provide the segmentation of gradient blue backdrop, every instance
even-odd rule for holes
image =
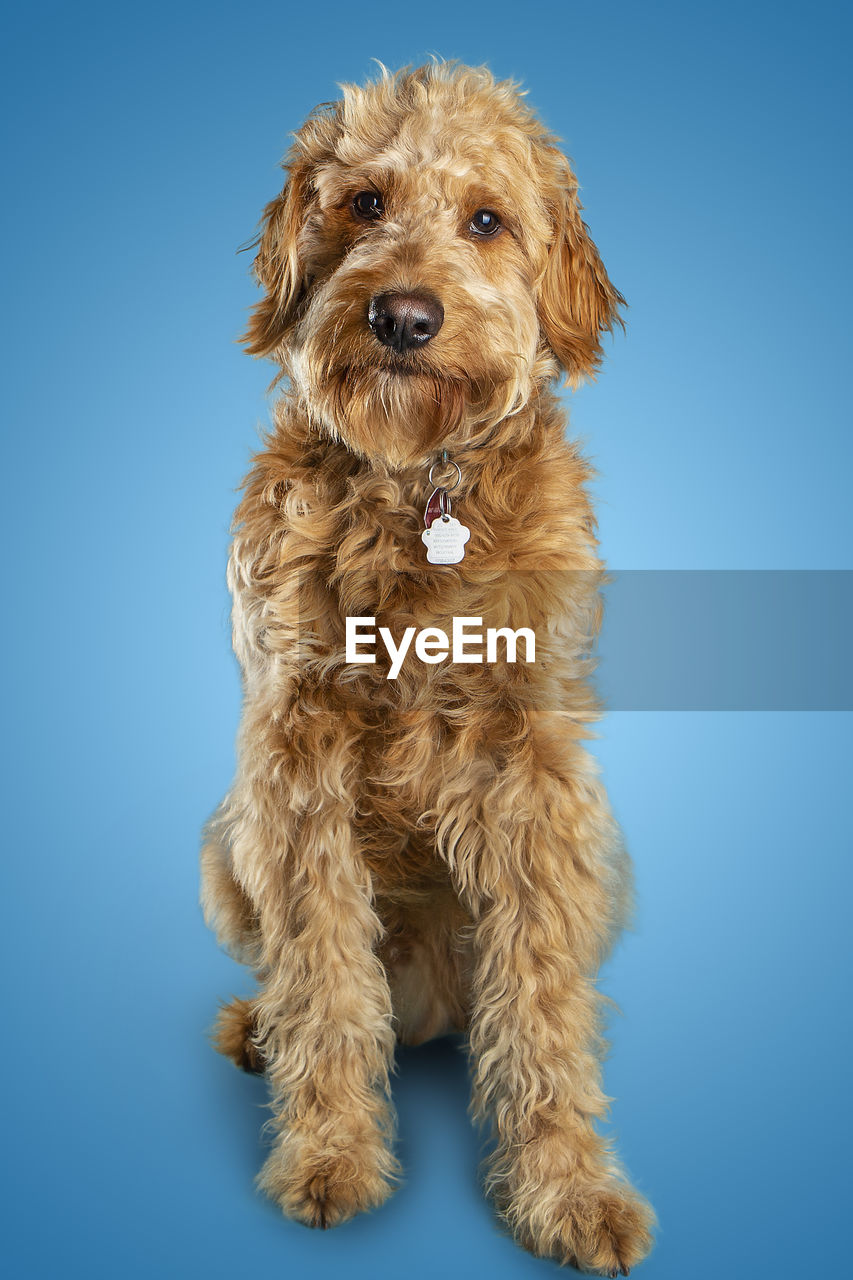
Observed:
[[[4,847],[3,1251],[15,1277],[452,1276],[555,1276],[502,1236],[476,1186],[477,1141],[467,1123],[465,1062],[448,1043],[402,1055],[396,1089],[408,1182],[381,1212],[325,1235],[286,1222],[251,1186],[262,1157],[263,1085],[240,1075],[204,1042],[219,997],[247,989],[243,973],[217,950],[196,909],[196,833],[229,782],[240,691],[229,645],[224,563],[234,492],[266,416],[270,367],[250,361],[233,343],[254,296],[247,255],[234,256],[277,187],[288,132],[342,80],[366,77],[376,56],[391,67],[438,52],[518,77],[576,161],[592,232],[631,309],[598,383],[573,397],[573,428],[594,456],[604,553],[616,568],[850,568],[849,296],[850,286],[849,24],[841,4],[732,3],[316,4],[163,4],[27,4],[6,16],[4,60],[4,472]],[[850,716],[846,715],[613,713],[597,750],[637,865],[640,914],[602,979],[622,1007],[605,1078],[626,1163],[661,1214],[659,1246],[640,1274],[649,1279],[810,1275],[848,1262],[849,1078]]]

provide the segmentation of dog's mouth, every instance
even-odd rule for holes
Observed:
[[[439,370],[418,356],[404,356],[394,360],[376,359],[343,365],[329,371],[329,386],[344,397],[368,395],[384,399],[383,391],[392,394],[396,390],[407,395],[407,404],[419,402],[451,408],[455,417],[467,407],[475,414],[488,404],[505,380],[497,371],[477,378],[461,370]]]
[[[424,376],[434,380],[440,378],[439,374],[419,353],[408,352],[395,355],[380,356],[366,361],[361,365],[359,370],[364,372],[389,375],[395,377],[409,378],[415,376]],[[351,370],[355,372],[355,365]]]
[[[409,378],[416,376],[426,376],[435,377],[434,373],[430,370],[412,363],[407,362],[405,363],[401,362],[397,364],[385,365],[381,366],[381,371],[393,377]]]
[[[401,390],[406,386],[414,395],[421,391],[434,399],[442,387],[457,386],[466,379],[455,378],[444,372],[438,371],[418,356],[404,356],[397,359],[375,358],[342,364],[328,371],[329,382],[353,394],[382,394],[383,387],[391,390],[396,386]]]

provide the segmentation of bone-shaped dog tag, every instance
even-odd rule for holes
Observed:
[[[444,514],[430,524],[421,534],[422,540],[427,548],[427,559],[430,564],[445,565],[460,563],[464,557],[466,544],[470,537],[470,530],[451,515]]]

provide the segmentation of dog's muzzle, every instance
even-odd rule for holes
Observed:
[[[368,324],[378,340],[384,345],[400,353],[423,346],[437,334],[443,324],[444,312],[442,305],[436,298],[424,293],[384,293],[371,299],[368,309]]]

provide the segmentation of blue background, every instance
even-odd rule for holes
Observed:
[[[288,1223],[254,1189],[266,1092],[212,1052],[204,1039],[219,997],[247,991],[246,975],[216,948],[196,909],[198,828],[229,782],[240,691],[229,644],[224,564],[233,492],[268,414],[270,366],[250,361],[234,344],[254,295],[247,254],[235,255],[281,180],[275,164],[307,110],[380,60],[393,67],[437,52],[520,78],[577,163],[588,220],[613,278],[632,306],[598,383],[573,397],[573,427],[595,459],[603,551],[616,569],[850,568],[849,306],[850,284],[849,23],[840,4],[695,3],[280,4],[231,4],[30,4],[7,15],[3,61],[4,177],[4,583],[6,848],[4,853],[3,1250],[16,1277],[228,1277],[246,1272],[291,1276],[544,1276],[557,1270],[522,1253],[498,1229],[476,1185],[478,1141],[467,1123],[465,1060],[448,1042],[401,1055],[396,1089],[407,1183],[382,1211],[325,1235]],[[642,1277],[797,1276],[845,1266],[849,1185],[849,1077],[850,716],[837,713],[622,713],[609,715],[598,751],[638,869],[639,917],[602,978],[621,1006],[605,1080],[625,1161],[660,1213],[659,1244]]]

